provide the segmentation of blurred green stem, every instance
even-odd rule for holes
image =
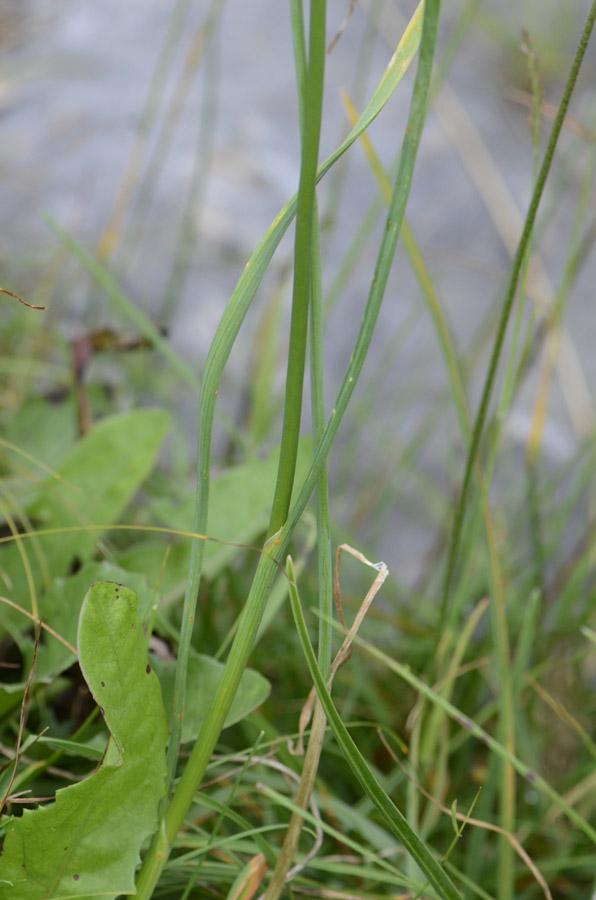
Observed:
[[[450,590],[459,548],[470,482],[484,427],[511,311],[516,294],[519,276],[535,223],[538,209],[550,170],[555,150],[590,37],[596,17],[596,0],[594,0],[590,9],[552,128],[542,165],[537,178],[531,201],[513,263],[508,287],[503,305],[479,408],[475,421],[462,484],[457,504],[446,565],[439,623],[440,633],[446,621]]]
[[[408,198],[418,149],[425,120],[440,6],[440,0],[427,0],[424,14],[419,60],[397,177],[366,306],[354,348],[327,424],[317,444],[312,466],[282,528],[266,544],[253,581],[220,682],[173,799],[145,857],[137,882],[137,900],[149,900],[167,861],[174,841],[204,775],[249,656],[276,570],[275,562],[282,560],[291,536],[317,483],[367,356],[386,286]],[[236,309],[232,308],[222,321],[206,363],[201,398],[202,402],[198,443],[198,479],[195,523],[199,532],[206,518],[209,487],[209,456],[212,424],[218,377],[238,330],[233,326]],[[200,574],[202,542],[195,539],[186,602],[195,603]],[[260,278],[253,266],[247,266],[241,284]],[[273,227],[279,227],[280,216]]]
[[[312,240],[316,177],[321,123],[324,75],[326,4],[325,0],[311,0],[309,22],[309,53],[306,71],[304,113],[302,117],[302,146],[300,180],[298,193],[294,253],[294,274],[291,324],[283,424],[278,473],[269,526],[269,536],[277,532],[286,520],[290,504],[295,473],[301,414],[308,325],[308,313],[310,289]]]

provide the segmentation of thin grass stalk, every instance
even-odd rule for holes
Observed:
[[[311,325],[310,332],[310,361],[313,438],[315,448],[323,432],[325,421],[323,381],[322,308],[322,270],[318,211],[315,198],[313,211],[310,300]],[[319,607],[328,619],[332,613],[332,589],[330,528],[326,463],[322,465],[317,491],[317,548],[319,595]],[[317,773],[326,727],[326,718],[318,702],[314,711],[312,725],[295,802],[299,810],[305,810],[309,804]],[[291,816],[287,832],[265,895],[265,900],[277,900],[282,891],[297,848],[304,821],[303,817],[296,809]],[[291,0],[292,23],[295,63],[299,105],[300,131],[304,133],[305,110],[306,60],[301,0]],[[318,664],[325,673],[329,672],[331,656],[331,629],[326,621],[320,619]]]
[[[522,267],[517,306],[508,361],[505,371],[504,380],[497,419],[502,420],[510,406],[514,389],[518,355],[523,357],[528,347],[534,328],[536,316],[536,306],[532,307],[524,341],[520,345],[523,317],[525,308],[526,288],[530,272],[530,263],[532,256],[532,242],[530,240]],[[532,178],[534,186],[538,175],[540,163],[540,110],[542,102],[542,96],[537,65],[537,55],[528,45],[529,36],[524,35],[524,41],[522,45],[526,50],[528,72],[532,89],[532,106],[530,116],[530,129],[533,150],[532,159]],[[492,455],[495,460],[500,438],[501,427],[492,442]],[[492,471],[492,465],[487,468]]]
[[[286,520],[291,500],[294,481],[299,438],[307,341],[313,238],[313,215],[315,207],[315,188],[320,136],[324,79],[326,6],[326,0],[311,0],[309,21],[309,53],[306,72],[305,101],[302,117],[302,146],[300,179],[298,193],[294,250],[294,275],[292,308],[282,434],[277,478],[269,526],[269,535],[276,533]]]
[[[219,382],[239,329],[263,275],[296,210],[296,196],[283,208],[262,239],[245,269],[229,302],[207,357],[201,389],[197,452],[197,494],[193,530],[194,534],[204,534],[207,528],[210,468],[210,449]],[[204,542],[196,539],[192,542],[189,575],[183,611],[170,738],[168,753],[168,780],[171,785],[175,773],[182,723],[186,674],[204,551]],[[318,169],[317,180],[321,179],[356,140],[379,113],[399,83],[417,48],[419,40],[418,25],[422,10],[420,4],[407,28],[388,68],[356,126],[337,150]],[[346,388],[355,382],[366,354],[357,358],[353,367],[354,374],[344,380]],[[335,431],[328,433],[328,442],[324,454],[328,453]],[[341,402],[347,404],[351,391],[344,391]],[[377,294],[371,305],[381,304],[382,294]],[[373,327],[364,337],[364,342],[370,342]],[[314,477],[308,488],[309,496],[314,486]],[[321,453],[312,466],[320,465]],[[415,152],[408,160],[413,167]],[[303,495],[301,509],[307,504]]]
[[[324,307],[324,317],[326,321],[342,296],[346,285],[361,259],[365,245],[384,208],[382,199],[376,194],[370,202],[366,210],[361,216],[357,229],[336,272],[334,277],[326,292]]]
[[[219,62],[218,29],[220,12],[217,7],[212,7],[207,14],[208,20],[213,19],[213,25],[209,28],[210,36],[205,52],[205,59],[194,167],[191,179],[187,189],[186,200],[179,228],[169,275],[159,312],[159,321],[171,323],[175,316],[187,278],[189,266],[193,255],[200,226],[200,216],[208,173],[215,142],[218,99],[217,94],[217,87],[219,80]]]
[[[462,43],[465,38],[480,5],[480,0],[466,0],[465,5],[458,12],[457,18],[453,24],[440,58],[437,63],[431,85],[429,105],[433,104],[436,95],[459,51]]]
[[[291,558],[288,556],[287,566],[290,583],[290,595],[293,615],[303,651],[321,703],[346,760],[362,787],[383,817],[391,833],[403,844],[442,898],[446,900],[461,900],[460,894],[427,847],[410,827],[407,821],[375,779],[343,723],[328,692],[311,646],[299,599]]]
[[[479,501],[486,535],[492,591],[491,621],[498,665],[501,702],[499,709],[499,736],[511,754],[515,754],[515,734],[510,669],[510,656],[504,584],[499,558],[494,525],[489,502],[487,484],[479,460],[475,461],[475,475],[479,491]],[[465,446],[470,446],[471,428],[468,406],[460,367],[449,329],[431,278],[407,221],[403,221],[402,240],[420,286],[435,327],[447,370],[460,427]],[[447,745],[439,742],[445,715],[436,709],[426,730],[425,740],[420,748],[420,762],[428,764],[432,760],[433,766],[444,776],[447,763]],[[508,832],[513,831],[515,819],[515,776],[510,766],[504,763],[502,768],[501,825]],[[513,852],[508,840],[499,838],[501,900],[505,900],[509,896],[504,886],[513,884]],[[364,134],[360,139],[370,165],[386,198],[390,197],[389,183],[368,136]],[[448,658],[452,636],[455,632],[455,619],[450,616],[448,629],[442,631],[441,664],[440,676],[444,674],[443,660]],[[344,98],[351,119],[356,120],[356,112],[348,99]],[[439,790],[442,780],[440,776],[434,782]],[[415,810],[416,804],[411,802],[411,810]],[[451,685],[446,692],[450,697]],[[431,808],[429,816],[435,815]],[[421,716],[417,724],[420,729]]]
[[[537,176],[532,198],[514,260],[511,277],[501,315],[477,417],[475,422],[461,490],[458,500],[445,571],[439,628],[442,633],[445,625],[450,588],[458,552],[467,501],[467,495],[485,422],[509,319],[517,292],[520,273],[525,281],[534,225],[539,205],[549,172],[557,142],[590,36],[596,15],[596,2],[588,16],[553,126],[541,168]],[[507,617],[503,586],[492,525],[486,518],[490,565],[494,594],[494,600],[491,610],[498,662],[502,703],[499,708],[499,737],[512,757],[515,752],[515,731]],[[502,761],[501,826],[511,832],[515,823],[515,777],[511,765]],[[498,893],[500,900],[509,900],[513,896],[514,860],[512,848],[504,838],[499,840],[499,876]],[[487,508],[487,489],[494,465],[499,429],[491,448],[488,478],[480,488],[482,507]],[[506,381],[504,396],[500,405],[500,412],[508,394]]]
[[[559,351],[563,318],[576,271],[581,234],[588,210],[591,206],[590,199],[596,155],[591,147],[588,165],[580,186],[579,199],[568,243],[565,263],[562,276],[546,326],[546,331],[539,374],[526,450],[526,465],[528,469],[528,483],[538,478],[537,463],[545,425],[552,380]]]
[[[304,107],[306,102],[307,62],[303,9],[302,0],[290,0],[290,16],[297,92],[300,139],[304,140]]]
[[[264,900],[277,900],[283,889],[289,869],[292,864],[305,819],[299,811],[308,807],[315,782],[326,729],[326,718],[318,699],[314,709],[311,729],[303,764],[300,782],[294,802],[298,809],[293,811],[280,853],[266,893]],[[322,613],[319,623],[318,663],[324,678],[328,677],[331,659],[332,630],[329,624],[332,613],[332,562],[328,492],[327,468],[325,463],[321,469],[316,493],[317,515],[317,548],[319,609]],[[316,210],[313,222],[313,237],[311,295],[310,362],[313,437],[315,448],[322,435],[325,422],[324,405],[323,374],[322,279],[319,225]]]
[[[311,302],[310,354],[310,369],[313,442],[316,449],[323,436],[325,424],[324,390],[323,313],[322,281],[320,235],[317,228],[313,234],[313,260]],[[316,495],[317,537],[317,549],[319,608],[328,619],[333,613],[332,580],[332,556],[327,467],[325,461],[321,468]],[[329,675],[332,652],[332,630],[326,621],[319,626],[318,663],[325,678]]]
[[[281,531],[265,545],[269,555],[261,556],[226,665],[202,729],[167,813],[147,853],[137,880],[138,900],[149,900],[167,860],[174,840],[208,764],[249,655],[276,570],[275,563],[282,559],[289,540],[315,487],[365,361],[382,301],[408,197],[419,144],[425,119],[441,0],[427,0],[424,11],[419,60],[397,179],[365,311],[354,349],[330,417],[316,451],[311,468]],[[194,531],[200,534],[205,532],[208,506],[211,438],[218,384],[241,323],[267,265],[292,218],[295,208],[293,199],[283,209],[262,240],[245,270],[229,303],[207,358],[202,387],[197,450],[198,462],[197,498]],[[361,118],[360,124],[317,172],[320,179],[379,112],[401,78],[417,45],[417,36],[414,24],[422,12],[419,6],[386,73]],[[182,624],[178,667],[188,658],[204,546],[202,541],[194,539]],[[179,745],[182,716],[179,708],[172,721],[177,734],[170,737],[169,760],[175,760],[172,745]]]
[[[141,182],[132,206],[131,217],[135,223],[135,230],[126,237],[122,243],[119,264],[130,264],[138,250],[149,218],[149,210],[154,200],[157,184],[173,142],[177,127],[187,102],[206,47],[218,18],[222,13],[226,0],[212,0],[204,19],[192,34],[178,75],[169,100],[164,110],[161,126],[157,135]]]
[[[291,815],[290,820],[278,858],[268,886],[264,896],[264,900],[278,900],[284,888],[287,874],[292,864],[304,823],[304,817],[303,813],[308,807],[316,778],[321,752],[326,730],[326,716],[318,700],[314,709],[308,744],[303,763],[300,783],[294,801],[295,808]]]
[[[541,776],[530,768],[519,758],[510,754],[504,745],[487,732],[475,721],[470,719],[461,711],[413,673],[410,667],[399,663],[356,634],[353,642],[363,648],[375,659],[379,660],[404,681],[434,704],[441,706],[453,721],[470,737],[475,738],[500,759],[509,762],[516,772],[539,793],[545,797],[586,835],[592,842],[596,844],[596,829],[561,795]],[[342,631],[338,623],[332,622],[333,628]]]
[[[524,686],[523,679],[530,662],[538,624],[538,618],[542,594],[540,588],[534,587],[531,592],[522,619],[518,638],[515,658],[512,667],[512,683],[516,698],[520,695]]]
[[[39,611],[34,577],[32,568],[26,548],[21,540],[17,540],[17,550],[22,562],[29,593],[31,610],[35,623],[39,622]],[[8,506],[0,498],[0,514],[13,537],[17,537],[19,533],[18,523],[14,519]]]
[[[511,276],[502,309],[479,408],[475,422],[461,489],[458,499],[445,572],[438,627],[440,632],[445,622],[452,580],[458,553],[471,477],[484,427],[501,354],[521,269],[531,238],[539,206],[549,173],[558,140],[596,18],[596,0],[593,0],[556,115],[547,146],[513,262]]]
[[[169,20],[136,129],[131,150],[124,168],[112,207],[97,245],[97,254],[102,261],[108,260],[119,238],[125,216],[128,210],[137,181],[149,135],[157,117],[167,81],[168,72],[175,58],[176,47],[183,30],[192,0],[177,0]]]
[[[376,877],[381,873],[385,882],[390,878],[398,884],[410,887],[414,896],[417,884],[408,881],[399,867],[399,861],[395,865],[384,858],[379,853],[363,843],[350,838],[345,829],[335,828],[323,819],[316,819],[311,810],[303,810],[304,820],[312,827],[319,828],[338,845],[343,846],[362,858],[376,868]],[[295,810],[295,804],[284,795],[264,784],[259,785],[262,794],[271,799],[273,803],[291,811]],[[327,860],[321,860],[320,866],[316,866],[319,871],[324,870]],[[349,865],[350,876],[354,877],[358,870]],[[311,864],[316,865],[314,859]]]
[[[533,240],[531,235],[521,266],[519,284],[517,291],[518,298],[508,359],[505,369],[503,384],[496,419],[495,432],[491,445],[487,467],[487,484],[490,485],[500,443],[503,422],[506,414],[511,405],[516,385],[516,371],[518,367],[517,359],[526,355],[529,347],[536,320],[536,305],[531,308],[525,339],[521,340],[523,317],[525,307],[526,289],[530,273],[530,265],[532,257]],[[540,135],[536,116],[539,112],[541,102],[540,89],[535,62],[530,65],[530,78],[533,88],[533,110],[531,116],[531,132],[533,149],[532,168],[532,182],[534,188],[539,173],[540,159]]]
[[[199,857],[194,866],[194,868],[187,880],[186,886],[179,900],[188,900],[195,883],[197,877],[206,859],[208,854],[217,843],[216,837],[222,824],[228,816],[235,796],[252,759],[258,748],[263,736],[263,732],[260,732],[255,743],[244,761],[242,768],[239,770],[228,794],[224,808],[220,811],[216,821],[211,830],[205,845]]]
[[[357,52],[351,81],[350,94],[355,98],[357,105],[362,106],[365,98],[364,93],[374,57],[376,44],[376,33],[373,8],[368,12],[364,31]],[[349,159],[345,159],[343,165],[339,167],[335,167],[328,180],[324,206],[321,212],[321,219],[322,241],[328,241],[335,232],[338,224],[343,222],[338,215],[340,206],[349,172],[350,164]],[[344,256],[345,261],[350,258],[349,249]],[[378,7],[383,0],[376,0]],[[342,133],[345,126],[341,125]],[[328,46],[328,53],[332,52]]]
[[[315,450],[325,428],[324,381],[322,269],[321,241],[317,201],[315,195],[313,212],[312,231],[310,302],[310,375],[313,443]],[[317,489],[317,549],[319,596],[319,609],[329,618],[332,614],[332,563],[327,468],[325,461],[321,468]],[[291,0],[290,4],[298,103],[300,134],[304,132],[307,66],[302,0]],[[330,668],[332,630],[326,625],[319,630],[318,662],[326,678]]]

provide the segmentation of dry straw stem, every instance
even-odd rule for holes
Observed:
[[[16,777],[17,773],[20,755],[20,750],[25,722],[27,701],[34,673],[41,630],[39,622],[36,622],[35,637],[33,652],[33,656],[21,703],[21,707],[14,759],[13,769],[4,795],[0,801],[0,813],[5,804],[10,798],[10,791]]]
[[[591,808],[593,807],[593,799],[596,794],[596,771],[593,771],[585,778],[571,788],[563,797],[566,804],[570,806],[576,806],[586,797]],[[545,818],[545,823],[551,827],[565,812],[560,808],[553,806],[547,812]]]
[[[14,293],[6,289],[0,288],[0,293],[6,294],[19,301],[23,305],[31,309],[38,310],[44,310],[47,308],[44,306],[37,306],[29,303],[24,300]]]
[[[159,526],[128,524],[81,524],[77,525],[42,529],[19,532],[6,536],[0,537],[0,545],[14,541],[20,543],[25,540],[32,540],[40,537],[53,535],[75,533],[82,531],[135,531],[164,534],[172,536],[183,537],[201,541],[236,547],[240,549],[249,550],[268,557],[276,566],[287,580],[288,575],[282,565],[271,556],[264,548],[227,540],[190,531]]]
[[[460,665],[473,633],[490,602],[488,598],[482,598],[474,608],[464,624],[459,638],[448,663],[444,676],[432,686],[435,693],[441,693],[449,698],[446,689],[451,689],[458,677],[465,672],[478,667],[492,661],[493,657],[487,657]],[[425,704],[424,696],[420,695],[409,714],[406,724],[407,730],[412,730],[419,725],[421,714]],[[451,641],[451,636],[446,636],[447,641]],[[434,730],[439,731],[436,725]]]
[[[344,550],[364,564],[376,570],[377,574],[356,615],[354,621],[332,663],[327,684],[327,688],[330,692],[334,676],[338,670],[349,658],[353,641],[372,602],[390,572],[384,562],[374,563],[369,560],[359,551],[344,543],[338,547],[336,555],[336,562],[334,574],[334,597],[339,618],[343,628],[347,629],[341,604],[338,572],[340,556]],[[299,736],[296,746],[289,745],[290,752],[296,755],[300,755],[304,752],[303,741],[304,733],[310,721],[317,694],[314,685],[303,708],[299,720]]]
[[[287,870],[291,861],[291,857],[284,872],[285,876],[280,885],[280,891],[284,883],[292,879],[307,866],[311,859],[318,853],[323,841],[323,832],[320,813],[315,798],[311,795],[305,798],[302,804],[300,800],[300,792],[305,780],[304,773],[300,777],[294,771],[277,760],[267,756],[248,756],[243,754],[225,758],[232,762],[237,761],[244,764],[235,769],[226,770],[225,774],[221,775],[202,783],[199,789],[202,793],[207,787],[227,781],[235,775],[242,772],[249,767],[260,765],[273,769],[282,774],[284,778],[299,783],[298,792],[295,804],[303,809],[310,808],[315,828],[315,840],[311,848],[298,864],[288,871]],[[259,781],[256,786],[259,791],[266,792],[268,788]],[[268,864],[259,868],[262,880],[268,869]],[[271,882],[267,892],[263,896],[262,900],[271,893]],[[253,881],[254,893],[258,884]],[[302,816],[298,816],[300,823],[302,823]],[[220,758],[215,755],[214,762]],[[274,874],[272,882],[276,881]]]
[[[229,896],[228,900],[251,900],[259,887],[268,869],[268,864],[263,854],[259,853],[254,856],[249,862],[244,875],[234,891]]]
[[[4,603],[21,613],[35,623],[36,628],[39,627],[49,633],[61,643],[77,657],[78,655],[76,648],[72,645],[56,631],[36,616],[31,613],[6,597],[0,596],[0,602]]]
[[[579,137],[592,143],[596,143],[596,133],[587,127],[570,115],[565,115],[563,126],[571,133]],[[533,103],[533,98],[530,92],[517,88],[512,88],[506,89],[505,97],[513,102],[531,110]],[[539,108],[542,118],[550,121],[554,120],[557,110],[557,106],[549,101],[542,99]]]
[[[339,40],[347,26],[352,16],[355,9],[357,0],[350,0],[350,4],[348,10],[335,35],[328,45],[327,48],[327,53],[331,53],[334,47]]]
[[[8,527],[11,533],[7,538],[17,540],[17,551],[21,559],[26,579],[31,605],[32,613],[35,619],[39,619],[38,611],[37,593],[31,565],[26,548],[19,539],[19,532],[17,524],[11,512],[5,504],[0,499],[0,514]]]

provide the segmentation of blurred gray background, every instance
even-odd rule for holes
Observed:
[[[167,0],[6,0],[0,3],[0,154],[1,277],[7,286],[48,303],[48,321],[71,334],[119,321],[101,294],[43,223],[47,211],[90,250],[100,249],[130,297],[157,320],[169,320],[171,343],[199,371],[225,304],[252,250],[280,208],[297,188],[299,156],[297,118],[288,5],[278,0],[174,3]],[[520,50],[522,26],[528,30],[539,56],[545,104],[541,126],[542,150],[550,127],[550,104],[558,104],[588,3],[480,1],[429,117],[407,214],[445,308],[459,350],[465,352],[480,326],[500,304],[532,186],[532,149],[527,106],[529,78]],[[350,451],[334,471],[335,514],[354,518],[354,503],[366,502],[375,484],[391,494],[394,509],[411,519],[415,492],[390,480],[402,446],[445,390],[447,381],[436,337],[408,262],[399,249],[373,347],[341,436]],[[557,295],[586,169],[595,150],[594,51],[592,46],[575,95],[540,218],[538,251],[527,293],[541,315]],[[588,252],[571,293],[559,342],[543,448],[554,466],[567,459],[593,424],[596,371],[595,258]],[[389,61],[414,3],[366,0],[357,7],[328,59],[321,158],[328,156],[347,131],[340,90],[347,91],[361,109]],[[377,188],[360,148],[354,145],[343,165],[344,186],[336,208],[329,176],[320,188],[321,209],[334,223],[325,234],[325,286],[329,288]],[[370,280],[382,218],[381,213],[334,305],[327,324],[327,399],[330,406],[357,332]],[[285,238],[233,360],[221,397],[232,416],[242,407],[242,389],[261,309],[287,268],[292,242]],[[420,454],[430,482],[449,489],[463,458],[453,410],[439,420]],[[412,70],[369,132],[386,167],[392,167],[405,125]],[[514,450],[526,442],[541,353],[504,426],[506,440]],[[438,59],[471,4],[444,2]],[[171,52],[155,109],[146,100],[166,41]],[[468,391],[475,410],[489,344],[480,344]],[[350,4],[331,0],[328,4],[329,39],[337,32]],[[405,565],[421,545],[415,529],[405,529],[399,538]],[[181,394],[191,433],[197,420],[194,399]],[[147,134],[131,166],[131,153],[144,122]],[[587,227],[594,222],[594,194],[588,197]]]

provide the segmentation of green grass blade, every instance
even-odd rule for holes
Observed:
[[[444,623],[447,615],[450,588],[459,549],[469,488],[484,427],[511,311],[516,294],[519,277],[531,238],[539,206],[550,170],[556,147],[596,18],[596,0],[592,4],[586,21],[553,125],[544,157],[536,182],[513,263],[509,282],[500,317],[480,403],[474,426],[461,488],[457,504],[445,571],[439,626]]]
[[[596,829],[592,826],[574,809],[566,802],[562,796],[549,785],[547,781],[512,754],[497,740],[414,674],[409,667],[394,660],[360,637],[356,636],[353,641],[365,649],[369,654],[383,663],[413,688],[437,706],[441,707],[452,720],[471,735],[476,738],[502,760],[507,762],[538,792],[547,798],[559,809],[592,841],[596,844]],[[333,623],[335,627],[341,630],[337,624]]]
[[[383,818],[392,834],[403,844],[434,887],[445,900],[461,900],[461,896],[446,873],[427,847],[413,830],[405,818],[379,784],[345,727],[328,692],[309,639],[294,578],[294,571],[291,558],[287,557],[287,569],[290,580],[290,598],[296,626],[304,654],[307,661],[310,673],[332,730],[346,760],[360,784]]]
[[[293,294],[283,423],[278,473],[269,526],[269,535],[278,531],[287,517],[294,483],[300,427],[307,340],[308,314],[311,280],[316,174],[320,138],[324,75],[326,6],[325,0],[311,2],[309,20],[309,55],[306,73],[304,111],[302,117],[302,138],[300,179],[297,202],[294,260]]]
[[[219,383],[239,330],[257,289],[278,245],[290,224],[296,210],[296,195],[280,212],[263,237],[247,264],[227,305],[209,351],[205,365],[200,403],[197,451],[197,487],[196,508],[193,530],[197,533],[205,533],[207,525],[209,494],[211,438]],[[421,3],[414,14],[385,73],[366,108],[347,138],[317,171],[318,182],[358,138],[380,112],[399,83],[417,51],[420,40],[419,31],[423,7]],[[204,548],[203,541],[193,541],[179,648],[180,679],[176,689],[177,704],[172,716],[172,735],[169,754],[169,779],[171,784],[176,764],[179,735],[178,715],[184,704],[185,666],[193,628]],[[315,486],[320,471],[315,468],[311,481],[302,495],[302,510]],[[333,436],[330,432],[326,448],[320,449],[319,461],[321,465],[329,450]],[[353,388],[354,376],[350,373],[349,385]],[[340,417],[334,416],[336,430]],[[413,168],[413,157],[409,163]]]
[[[426,3],[420,58],[388,226],[384,233],[364,321],[334,409],[317,450],[313,464],[285,525],[277,537],[267,545],[273,560],[281,559],[288,541],[313,491],[364,362],[384,292],[410,188],[413,170],[426,113],[426,105],[434,52],[440,0],[430,0]],[[270,557],[262,555],[219,686],[199,739],[194,747],[161,829],[154,839],[140,872],[137,887],[139,900],[148,900],[169,855],[172,840],[178,831],[206,768],[252,646],[276,569]],[[207,521],[212,424],[219,381],[239,329],[266,268],[295,211],[294,198],[276,218],[247,265],[229,302],[207,357],[202,387],[199,421],[197,498],[194,531],[200,533],[199,524]],[[419,6],[386,73],[358,124],[338,150],[318,171],[319,179],[358,137],[380,110],[401,78],[418,45],[417,25],[422,11]],[[184,687],[184,654],[188,655],[192,633],[202,558],[202,541],[193,541],[191,561],[179,649],[180,678],[176,685],[178,705],[173,714],[168,771],[171,779],[175,770]]]

